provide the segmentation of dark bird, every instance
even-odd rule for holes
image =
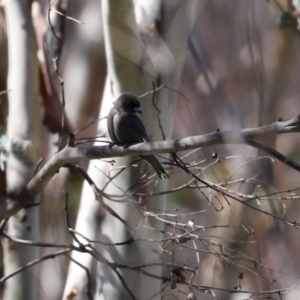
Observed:
[[[138,98],[132,93],[124,93],[112,104],[114,104],[109,113],[107,120],[108,132],[112,142],[118,145],[124,145],[125,148],[129,144],[133,143],[150,142],[149,137],[142,122],[135,114],[137,112],[142,114],[141,104]],[[164,179],[168,177],[165,171],[155,155],[139,156],[152,166],[160,178]]]

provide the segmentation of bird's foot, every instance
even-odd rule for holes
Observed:
[[[110,142],[108,146],[109,151],[111,151],[112,147],[117,144],[113,142]]]
[[[123,146],[124,151],[127,151],[129,146],[131,145],[127,143],[126,142]]]

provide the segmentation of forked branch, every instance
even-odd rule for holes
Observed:
[[[225,131],[217,130],[209,134],[186,137],[181,139],[135,144],[129,147],[124,151],[123,146],[112,146],[114,147],[102,146],[79,147],[77,148],[68,146],[57,153],[40,169],[28,184],[26,190],[18,194],[12,195],[15,200],[13,203],[5,204],[0,207],[0,220],[6,219],[21,209],[30,202],[33,197],[40,193],[47,184],[63,165],[70,163],[87,160],[100,159],[116,157],[122,157],[130,155],[144,155],[168,153],[174,153],[182,151],[212,146],[228,144],[247,144],[256,147],[255,139],[260,139],[268,136],[289,133],[300,132],[300,114],[296,117],[286,121],[278,121],[274,123],[260,127],[243,129],[239,131]],[[285,163],[284,156],[277,151],[273,151],[273,155],[280,154],[277,158]],[[293,168],[300,171],[300,167],[297,163],[293,163]],[[287,165],[291,166],[291,160],[285,159],[290,163]],[[258,148],[262,148],[260,143]],[[267,152],[272,155],[271,151]]]

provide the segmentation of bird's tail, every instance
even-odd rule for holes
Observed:
[[[169,178],[168,174],[167,174],[162,166],[158,160],[155,156],[156,155],[149,155],[145,156],[141,156],[142,160],[143,159],[152,166],[160,178],[163,179]]]

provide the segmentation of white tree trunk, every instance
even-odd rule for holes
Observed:
[[[79,18],[85,24],[78,29],[79,35],[77,39],[82,46],[78,48],[68,61],[66,71],[63,75],[65,82],[65,91],[68,99],[72,101],[71,105],[67,105],[67,112],[70,116],[70,120],[76,130],[81,128],[99,117],[104,117],[108,114],[98,116],[101,98],[104,88],[103,88],[106,75],[106,65],[103,36],[101,35],[102,29],[100,15],[101,17],[100,4],[98,1],[91,1],[85,4]],[[99,202],[95,200],[95,196],[89,184],[84,181],[80,199],[80,203],[77,217],[75,230],[79,232],[86,237],[96,240],[99,229],[99,211],[100,207]],[[85,270],[73,261],[70,261],[67,277],[64,290],[63,299],[69,299],[73,297],[78,297],[84,300],[87,296],[87,275]],[[84,266],[92,273],[93,265],[95,265],[94,258],[88,254],[72,251],[72,259]],[[79,137],[93,136],[102,134],[107,131],[106,122],[102,121],[92,126],[82,132]],[[98,182],[104,182],[106,178],[95,168],[95,161],[89,163],[88,174]],[[105,170],[107,163],[98,162],[97,166],[101,169]],[[78,236],[79,240],[84,243],[84,239]],[[95,66],[99,66],[97,70]],[[74,245],[78,244],[74,241]]]
[[[173,34],[173,30],[177,30],[182,20],[171,15],[169,19],[170,31],[166,35],[167,45],[160,40],[162,53],[168,58],[164,65],[167,69],[161,70],[160,57],[151,57],[156,52],[151,43],[144,48],[138,33],[136,19],[140,27],[151,27],[159,17],[160,7],[160,1],[155,0],[146,2],[141,1],[135,1],[135,8],[131,1],[102,1],[104,34],[108,69],[108,80],[106,92],[103,98],[100,117],[106,116],[113,102],[122,92],[130,91],[140,95],[152,89],[152,82],[156,80],[158,74],[162,74],[166,84],[177,88],[185,55],[186,43],[195,19],[195,8],[197,1],[191,1],[190,5],[180,6],[178,14],[191,17],[187,23],[179,34]],[[158,245],[137,244],[122,246],[98,246],[100,252],[110,261],[131,266],[159,262],[159,256]],[[80,232],[90,239],[97,237],[99,210],[98,204],[88,184],[84,183],[81,203],[76,228]],[[97,299],[128,299],[130,296],[114,272],[106,265],[98,263]],[[121,275],[132,292],[137,299],[147,299],[160,290],[161,284],[159,280],[150,278],[133,271],[120,270]],[[101,232],[98,236],[100,240],[113,243],[124,241],[136,233],[131,232],[117,219],[106,213],[101,225]],[[106,203],[117,212],[119,216],[134,227],[142,222],[161,230],[163,226],[150,219],[145,219],[133,203],[127,205],[107,201]],[[78,296],[83,297],[86,289],[86,273],[82,268],[71,262],[64,295],[64,299],[73,292]],[[160,92],[163,97],[157,95],[156,100],[162,112],[162,122],[166,136],[170,137],[172,129],[172,118],[176,95],[169,91]],[[158,125],[156,113],[151,100],[152,95],[141,99],[144,113],[143,120],[149,134],[153,140],[162,138]],[[122,190],[127,190],[137,178],[138,168],[130,168],[113,181],[117,186],[110,185],[106,192],[114,194],[122,194],[118,187]],[[95,163],[91,163],[88,172],[100,189],[108,179],[94,167]],[[92,257],[74,252],[72,257],[91,270],[92,264]],[[156,233],[152,230],[139,229],[135,237],[152,238],[160,238],[161,234]],[[151,206],[163,210],[165,206],[165,196],[151,201]],[[124,165],[133,160],[133,158],[118,158],[115,167]],[[149,270],[160,277],[162,271],[162,267],[156,267]],[[167,181],[160,182],[156,189],[167,189]],[[106,124],[100,123],[97,131],[102,133],[106,131]],[[104,171],[107,167],[107,163],[97,163],[98,168]],[[150,54],[150,62],[145,53]]]
[[[143,54],[143,47],[138,34],[135,20],[134,9],[132,1],[108,1],[102,1],[103,22],[105,42],[109,81],[112,88],[112,98],[116,99],[122,92],[129,91],[139,95],[150,89],[151,83],[155,77],[143,70],[142,62]],[[98,263],[97,294],[96,299],[127,299],[129,295],[117,276],[109,267],[104,264]],[[98,247],[103,255],[110,261],[128,265],[134,265],[142,263],[151,259],[147,250],[142,251],[140,245],[134,244],[124,246]],[[101,234],[100,239],[105,241],[114,243],[124,241],[131,237],[129,230],[117,219],[106,213],[103,221],[101,225]],[[128,271],[121,270],[120,273],[128,286],[138,299],[146,299],[145,295],[150,295],[144,285],[140,274]],[[117,212],[120,217],[134,226],[138,225],[142,217],[133,204],[126,205],[107,201],[106,203]],[[127,190],[137,178],[137,171],[131,168],[120,175],[114,182],[121,190],[111,184],[107,191],[114,194],[122,194],[122,190]],[[124,159],[118,159],[115,167],[128,164],[133,158],[126,158]],[[154,290],[157,286],[157,282],[148,282]],[[107,106],[112,107],[112,102],[101,108],[107,110]],[[145,112],[145,107],[144,102],[142,104]],[[146,129],[148,124],[145,123]]]
[[[152,64],[148,62],[141,64],[145,59],[145,50],[150,55],[155,53],[151,45],[146,49],[141,45],[137,31],[131,1],[102,1],[103,6],[106,54],[107,54],[109,75],[113,92],[115,97],[126,90],[141,94],[150,89],[151,81],[155,81],[155,75],[162,72],[163,82],[177,88],[185,55],[186,44],[194,24],[197,0],[182,4],[174,15],[166,13],[170,20],[161,20],[162,24],[170,30],[163,37],[165,41],[160,41],[163,56],[169,54],[167,62],[161,61],[159,57],[150,57]],[[136,266],[160,261],[159,245],[143,243],[123,246],[102,247],[102,254],[110,261],[131,266]],[[128,293],[113,270],[100,262],[98,271],[99,277],[98,282],[97,299],[131,299]],[[132,236],[147,238],[160,238],[162,235],[151,230],[140,229],[131,233],[118,219],[107,214],[102,224],[102,239],[113,243],[124,241]],[[162,282],[158,280],[140,274],[131,270],[118,270],[136,299],[148,299],[160,291]],[[121,217],[133,227],[143,224],[149,225],[160,230],[162,225],[145,218],[133,203],[128,205],[114,203],[107,201],[108,205],[114,209]],[[175,104],[174,97],[170,92],[164,92],[156,100],[162,112],[161,118],[163,127],[167,138],[171,136],[173,108]],[[152,104],[151,97],[141,99],[144,113],[143,121],[152,139],[163,139],[157,124],[156,112]],[[134,178],[134,171],[130,172],[126,171],[114,181],[118,188],[110,188],[108,193],[117,194],[127,190],[138,176]],[[164,196],[156,199],[151,199],[151,207],[155,207],[161,210],[165,209],[165,201]],[[162,268],[156,267],[147,270],[158,276],[161,276]],[[144,13],[144,20],[150,15],[154,16],[153,25],[156,15],[141,9],[138,11]],[[130,159],[123,160],[118,159],[118,165],[126,165]],[[158,189],[166,189],[166,183],[159,182]],[[163,62],[167,69],[160,69],[160,62]],[[135,2],[143,8],[142,2]],[[159,12],[158,8],[153,6],[154,11]],[[183,24],[182,20],[190,20]],[[153,1],[159,6],[159,1]]]
[[[8,80],[9,102],[8,135],[12,143],[12,149],[7,164],[7,189],[8,193],[18,193],[25,187],[28,181],[32,178],[36,163],[39,146],[41,119],[40,115],[41,111],[40,104],[38,100],[38,67],[36,53],[37,49],[31,17],[31,0],[10,0],[6,2],[6,13],[8,33],[9,51],[9,76]],[[10,300],[27,299],[37,299],[37,283],[38,275],[36,268],[31,268],[13,277],[6,282],[5,288],[4,299]],[[10,219],[8,225],[9,234],[23,239],[38,240],[39,225],[38,218],[40,209],[36,208],[24,209]],[[38,249],[35,247],[24,247],[8,242],[5,248],[5,263],[4,265],[5,275],[9,274],[17,268],[38,257]],[[8,201],[14,200],[12,196]]]
[[[102,1],[103,9],[103,21],[108,73],[112,94],[112,99],[115,100],[121,93],[129,91],[139,95],[151,90],[152,81],[156,81],[157,74],[154,69],[146,65],[145,58],[145,52],[137,28],[132,1],[106,1]],[[159,252],[152,251],[152,247],[147,244],[134,244],[130,245],[105,247],[99,246],[99,250],[109,261],[132,266],[159,261]],[[97,294],[96,299],[131,299],[117,275],[106,264],[98,263]],[[101,226],[100,240],[113,243],[125,241],[133,236],[154,237],[158,238],[160,235],[151,230],[140,229],[136,232],[130,230],[114,217],[106,213]],[[122,269],[118,271],[131,291],[137,299],[147,299],[156,291],[160,289],[160,281],[142,275],[137,272]],[[128,204],[105,201],[124,221],[136,228],[142,222],[147,223],[143,216],[134,203],[138,199],[131,199],[132,203]],[[113,181],[116,186],[111,183],[106,192],[121,195],[139,178],[139,168],[129,168]],[[142,119],[150,135],[152,135],[151,127],[153,120],[151,97],[141,99],[144,113]],[[117,159],[114,167],[126,165],[135,158],[128,157],[123,159]],[[103,110],[112,107],[111,97],[105,96]],[[161,274],[161,268],[157,267],[150,270],[155,274]],[[160,199],[159,207],[164,208],[164,200]],[[150,224],[155,227],[155,224]]]

